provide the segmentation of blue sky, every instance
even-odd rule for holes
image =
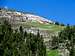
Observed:
[[[58,22],[66,24],[75,25],[75,0],[0,0],[0,6],[7,6],[9,8],[13,8],[17,10],[29,12],[33,13],[37,15],[45,17],[54,21],[58,21]]]

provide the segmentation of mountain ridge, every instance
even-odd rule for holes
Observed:
[[[22,26],[23,24],[27,25],[28,23],[28,26],[35,27],[41,27],[43,29],[44,28],[51,29],[52,26],[54,30],[54,28],[56,28],[60,29],[61,28],[62,30],[62,26],[54,24],[56,23],[56,22],[49,20],[40,16],[35,15],[27,13],[26,14],[21,12],[16,12],[18,11],[6,9],[4,8],[5,9],[0,9],[0,18],[2,18],[4,18],[2,17],[7,18],[8,22],[9,20],[11,24],[19,24],[19,22]],[[4,19],[2,19],[2,20],[3,20]],[[58,23],[57,22],[57,24],[58,24]]]
[[[16,16],[22,16],[23,18],[28,17],[29,20],[35,20],[39,22],[40,23],[54,23],[54,22],[43,17],[36,15],[27,13],[23,13],[19,11],[18,13],[18,11],[14,11],[6,9],[3,9],[5,10],[3,11],[8,10],[7,13],[7,15],[8,13],[11,18],[11,15],[9,14],[14,14]],[[2,9],[1,8],[1,10],[2,10]]]

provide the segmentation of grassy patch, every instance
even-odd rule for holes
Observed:
[[[52,24],[42,24],[38,22],[22,22],[24,23],[20,22],[19,25],[21,25],[25,27],[34,27],[38,28],[42,30],[47,30],[53,32],[61,31],[61,30],[65,28],[66,27],[58,25]]]
[[[58,51],[56,50],[50,50],[47,54],[47,56],[58,56]]]
[[[65,28],[63,27],[65,26],[61,26],[52,24],[41,24],[37,22],[31,22],[31,26],[32,25],[38,28],[48,30],[55,32],[55,31],[59,31]]]

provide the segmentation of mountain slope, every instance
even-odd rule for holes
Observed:
[[[30,27],[36,28],[42,30],[47,30],[55,32],[58,31],[62,30],[64,27],[65,26],[55,25],[55,22],[51,21],[52,20],[47,20],[47,19],[36,15],[25,13],[25,14],[21,12],[13,11],[5,9],[1,9],[0,12],[0,18],[8,18],[7,20],[10,21],[11,24],[15,26],[18,26],[22,25],[24,27],[28,27],[32,28]],[[2,20],[4,19],[0,19]]]
[[[0,9],[0,21],[4,20],[8,20],[12,25],[14,28],[18,28],[19,26],[23,26],[24,28],[37,29],[41,30],[48,31],[51,33],[51,32],[55,33],[60,31],[64,29],[64,26],[56,25],[55,22],[54,22],[50,20],[48,20],[45,18],[35,15],[32,14],[19,12],[7,9]]]
[[[45,18],[32,14],[19,12],[6,9],[0,9],[0,22],[1,24],[3,20],[7,20],[11,23],[12,27],[14,30],[20,28],[18,27],[23,26],[24,30],[25,31],[29,32],[30,34],[30,32],[36,34],[37,34],[38,28],[40,33],[44,38],[44,41],[48,49],[49,49],[50,44],[49,43],[50,40],[52,40],[52,36],[57,35],[59,35],[57,33],[65,28],[65,26],[56,25],[55,22],[54,22],[50,20],[48,20]]]

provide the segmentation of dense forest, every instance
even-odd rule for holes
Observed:
[[[26,33],[28,32],[24,31],[22,26],[19,27],[19,29],[13,30],[11,24],[7,21],[6,20],[2,23],[0,23],[0,56],[47,56],[46,46],[44,42],[43,36],[41,35],[40,34],[38,29],[37,35],[30,33]],[[75,56],[75,26],[71,26],[67,25],[66,28],[58,33],[58,36],[53,36],[52,39],[52,46],[51,44],[52,48],[50,49],[54,50],[57,49],[61,49],[60,44],[64,44],[63,49],[65,50],[66,48],[69,52],[69,56]]]
[[[22,26],[19,27],[19,30],[16,29],[15,31],[11,28],[11,24],[9,23],[7,23],[9,22],[5,20],[4,23],[0,24],[0,56],[46,56],[46,47],[44,43],[43,42],[43,37],[39,34],[39,30],[38,29],[37,35],[31,34],[33,33],[27,33],[25,30],[24,32]]]

